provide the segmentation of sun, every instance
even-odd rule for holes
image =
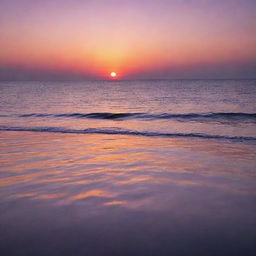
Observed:
[[[111,72],[110,75],[113,79],[114,78],[117,76],[117,73],[115,72]]]

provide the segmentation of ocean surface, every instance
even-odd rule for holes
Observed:
[[[53,82],[0,82],[0,255],[40,255],[133,256],[233,255],[255,255],[256,242],[256,80],[175,80]]]

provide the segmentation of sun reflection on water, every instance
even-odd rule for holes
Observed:
[[[10,152],[15,147],[16,151],[5,155],[2,164],[0,186],[4,188],[3,196],[7,199],[40,200],[50,200],[56,202],[74,203],[78,200],[85,203],[90,201],[103,206],[140,207],[162,202],[160,208],[165,206],[165,201],[157,193],[177,193],[177,187],[183,187],[189,190],[193,187],[204,188],[216,188],[237,193],[252,193],[250,187],[246,187],[244,183],[232,183],[226,184],[226,178],[234,174],[247,181],[255,175],[252,169],[253,160],[251,156],[255,153],[249,145],[232,145],[223,142],[220,153],[219,143],[213,141],[206,143],[197,139],[197,143],[192,144],[184,139],[171,139],[167,140],[160,138],[146,139],[138,137],[132,140],[128,137],[122,136],[117,136],[113,139],[109,139],[109,136],[91,135],[71,135],[67,137],[63,135],[47,134],[43,137],[29,133],[24,133],[21,140],[20,134],[4,133],[3,150]],[[244,160],[234,164],[234,157],[237,153]],[[32,135],[35,146],[31,147],[27,141],[31,139]],[[226,160],[221,163],[215,161],[222,157]],[[55,146],[55,141],[58,141],[58,146]],[[101,199],[97,202],[96,198]],[[241,165],[243,170],[241,174]]]

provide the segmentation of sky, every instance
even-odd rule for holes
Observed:
[[[0,80],[62,80],[85,79],[108,79],[110,72],[117,72],[117,79],[156,79],[239,78],[256,78],[256,0],[0,0]]]

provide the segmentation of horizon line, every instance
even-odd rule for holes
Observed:
[[[85,81],[98,82],[116,82],[135,81],[170,81],[189,80],[256,80],[256,76],[255,78],[151,78],[123,79],[51,79],[47,80],[41,79],[24,79],[2,80],[0,78],[0,82],[81,82]]]

